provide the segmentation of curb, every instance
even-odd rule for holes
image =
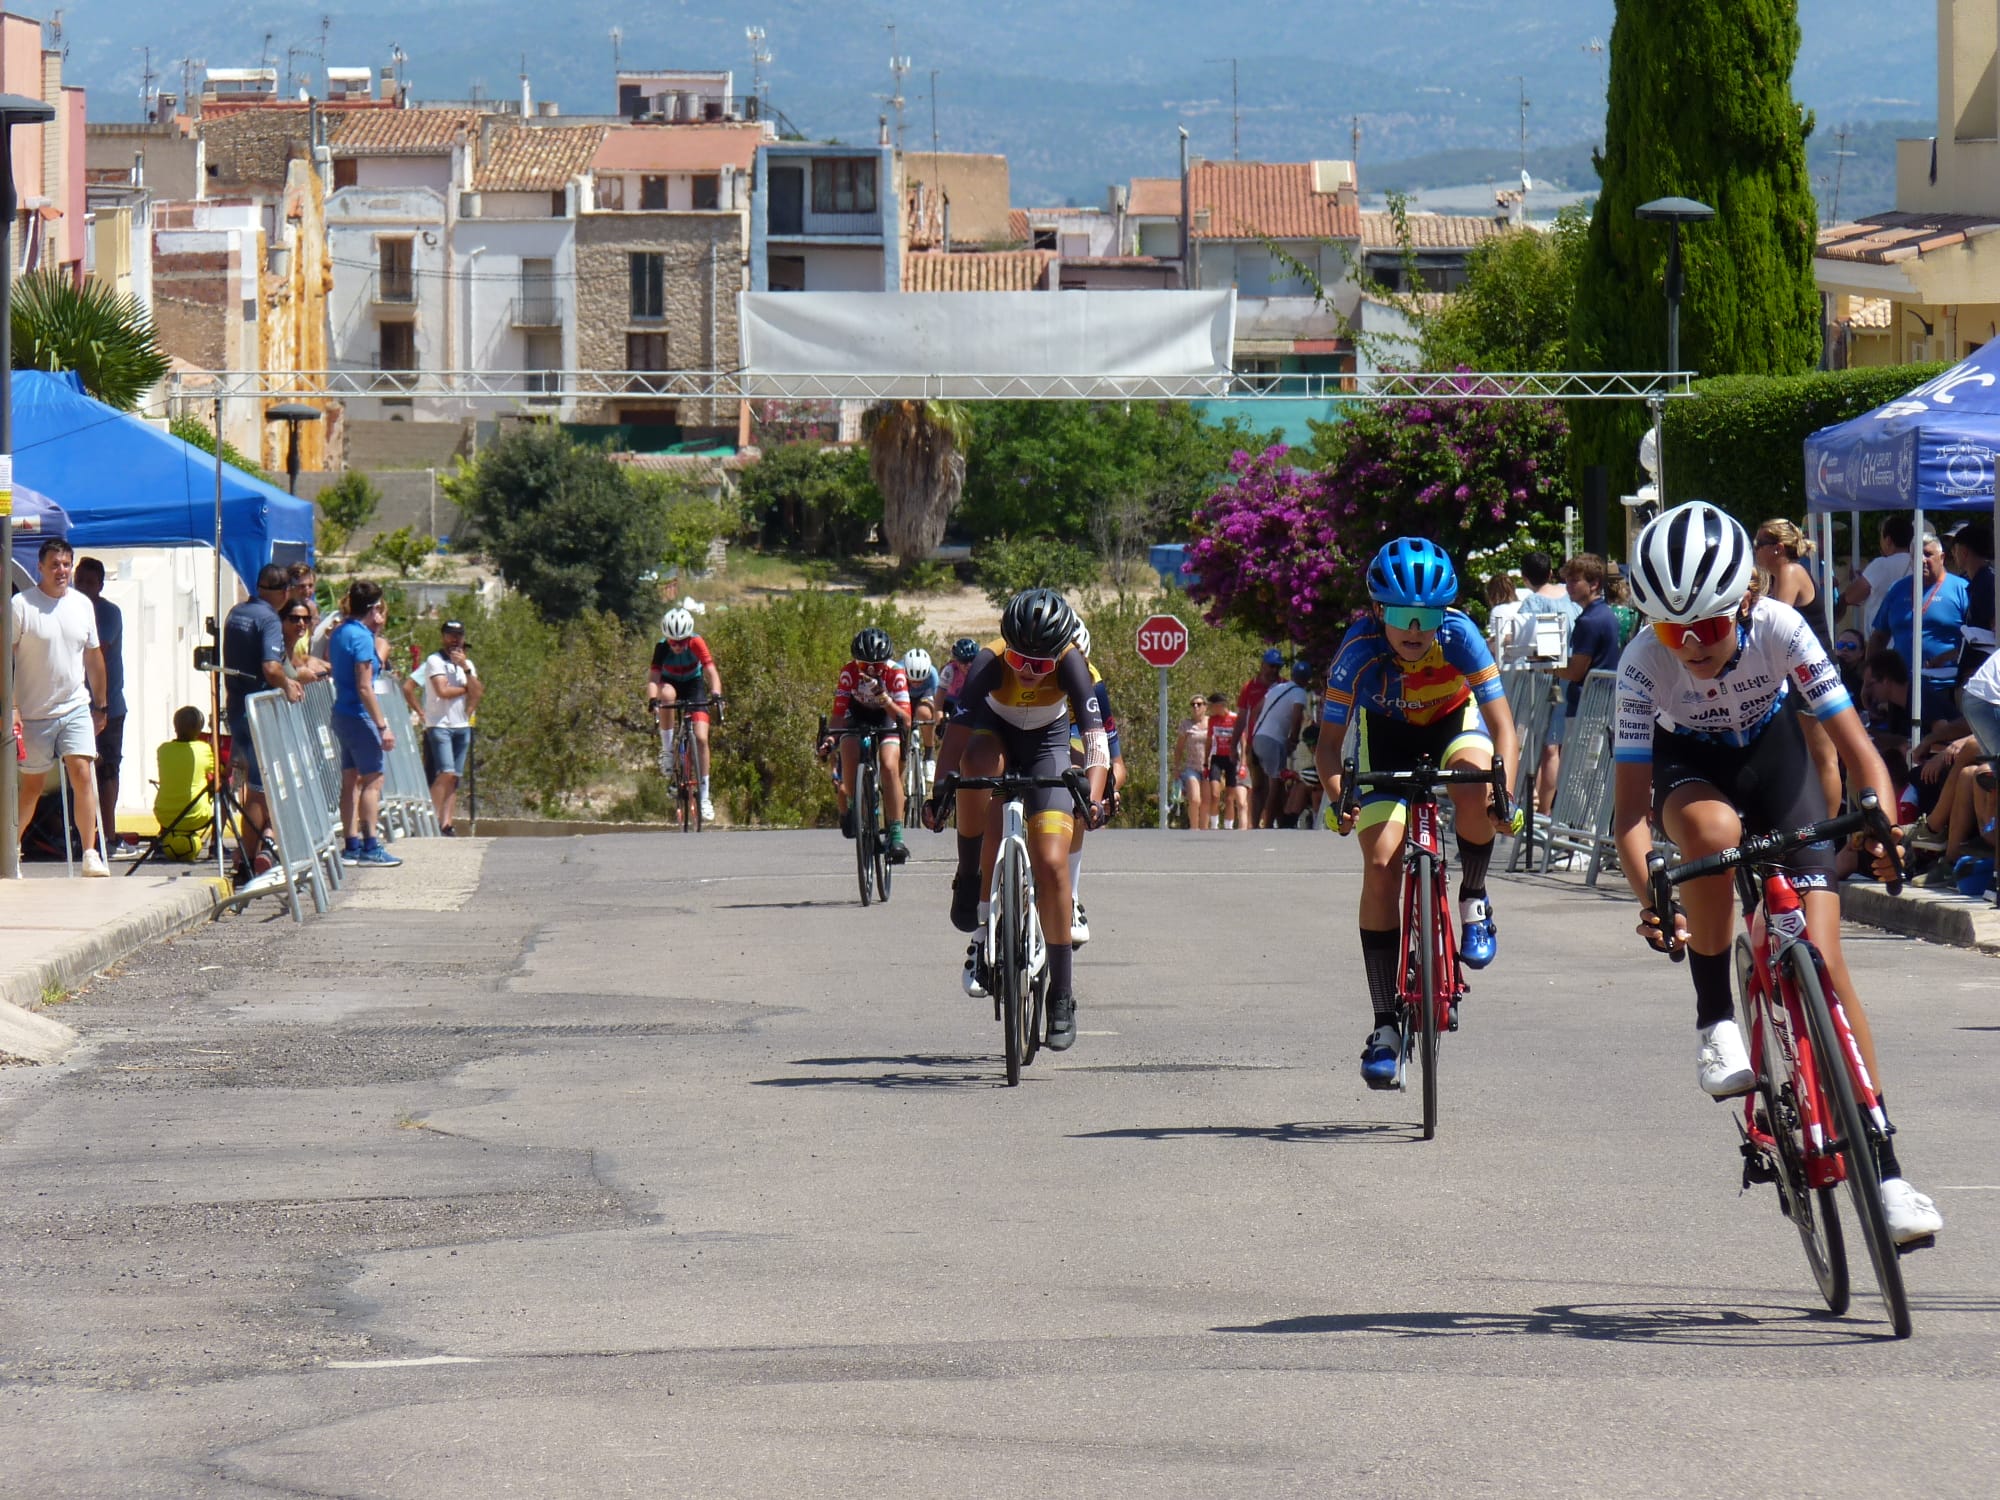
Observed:
[[[467,818],[464,832],[469,836],[484,838],[504,838],[525,837],[548,838],[640,833],[677,832],[677,825],[668,823],[605,822],[519,818],[480,818],[474,834],[472,821]]]
[[[58,1062],[77,1041],[76,1031],[41,1010],[42,996],[51,987],[69,990],[151,943],[179,932],[213,913],[227,882],[213,878],[185,878],[151,905],[79,936],[49,956],[0,973],[0,1051],[38,1063]]]
[[[1900,895],[1892,897],[1879,885],[1850,881],[1841,885],[1842,918],[1930,941],[2000,954],[2000,911],[1989,901],[1906,886]]]

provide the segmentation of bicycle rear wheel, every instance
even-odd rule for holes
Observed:
[[[854,810],[855,818],[857,873],[861,903],[865,908],[873,899],[874,853],[873,848],[876,833],[876,790],[874,768],[864,755],[858,764]]]
[[[1423,1140],[1435,1138],[1438,1118],[1437,1071],[1438,1037],[1437,912],[1436,871],[1434,856],[1419,852],[1410,870],[1418,893],[1418,1016],[1412,1017],[1421,1077]]]
[[[880,789],[879,782],[875,790],[878,807],[877,835],[874,841],[873,857],[874,861],[874,875],[878,899],[886,903],[890,896],[892,867],[888,857],[887,827],[880,819]]]
[[[1900,1270],[1899,1251],[1890,1234],[1881,1200],[1880,1178],[1874,1150],[1874,1133],[1859,1101],[1851,1066],[1835,1026],[1821,977],[1819,957],[1806,943],[1791,948],[1787,959],[1803,1004],[1821,1077],[1822,1091],[1834,1118],[1828,1122],[1839,1131],[1849,1198],[1877,1276],[1878,1287],[1896,1338],[1909,1337],[1913,1322]]]
[[[1020,854],[1013,844],[1003,848],[997,882],[1001,939],[993,980],[998,983],[1001,1002],[1006,1081],[1010,1087],[1019,1085],[1020,1072],[1027,1059],[1026,1016],[1029,1006],[1024,914],[1022,908],[1020,871],[1015,867]]]
[[[1775,1147],[1772,1158],[1781,1210],[1797,1229],[1810,1271],[1830,1313],[1841,1315],[1849,1308],[1851,1291],[1844,1241],[1832,1188],[1811,1188],[1807,1174],[1806,1124],[1799,1105],[1801,1090],[1793,1065],[1786,1060],[1770,1022],[1769,997],[1761,1004],[1753,1004],[1750,987],[1754,961],[1748,940],[1740,935],[1734,945],[1739,1023],[1746,1036],[1755,1038],[1758,1068],[1757,1091],[1766,1127]]]

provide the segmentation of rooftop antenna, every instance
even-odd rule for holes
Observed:
[[[320,33],[318,45],[318,59],[320,67],[320,80],[324,95],[330,96],[331,92],[330,79],[327,73],[327,49],[332,21],[330,14],[323,13],[320,18]]]
[[[614,26],[610,29],[609,36],[612,44],[614,57],[614,74],[622,69],[622,44],[623,36],[622,27]]]
[[[1833,153],[1836,162],[1833,187],[1830,223],[1840,224],[1839,209],[1844,160],[1858,154],[1845,148],[1851,132],[1849,126],[1843,123],[1835,136],[1841,147]]]
[[[1601,37],[1593,37],[1583,44],[1580,50],[1601,61],[1606,58],[1608,51],[1606,44]],[[1604,86],[1608,96],[1608,77]]]
[[[1528,179],[1528,173],[1526,157],[1527,145],[1527,126],[1530,103],[1525,91],[1525,77],[1517,75],[1517,82],[1519,88],[1520,148],[1520,169],[1524,186]]]
[[[933,145],[933,175],[938,173],[938,159],[940,152],[940,141],[937,104],[937,82],[939,70],[934,68],[930,72],[930,99]]]
[[[402,102],[404,86],[403,70],[408,58],[406,52],[398,45],[392,44],[391,55],[392,69],[398,104]]]
[[[195,74],[205,67],[205,59],[188,56],[178,60],[182,71],[182,92],[180,98],[180,107],[184,110],[192,110],[195,97]]]
[[[883,24],[890,35],[891,55],[889,59],[889,67],[892,74],[893,88],[886,101],[893,109],[895,116],[895,142],[898,153],[902,152],[904,140],[904,113],[906,102],[903,92],[903,79],[912,68],[912,60],[907,56],[898,54],[894,51],[897,22],[891,21]]]
[[[151,121],[154,113],[154,84],[158,76],[151,67],[150,56],[150,45],[132,49],[142,51],[143,63],[141,94],[142,120]]]
[[[1352,117],[1351,124],[1351,158],[1355,165],[1356,178],[1358,187],[1358,177],[1360,146],[1362,136],[1361,117],[1357,114]]]
[[[263,36],[263,44],[260,54],[259,69],[268,69],[271,65],[271,47],[275,33],[267,30]]]
[[[753,25],[745,28],[745,37],[750,49],[750,54],[753,67],[752,95],[761,101],[765,88],[763,69],[772,59],[772,54],[765,48],[766,32],[764,27]]]

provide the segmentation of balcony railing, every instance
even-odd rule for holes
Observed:
[[[416,302],[416,288],[414,271],[408,268],[378,270],[374,276],[372,299],[376,304],[397,305],[410,305]]]
[[[564,320],[561,303],[552,291],[525,291],[513,300],[509,314],[511,326],[519,328],[554,328],[562,326]]]

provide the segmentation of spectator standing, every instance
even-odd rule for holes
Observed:
[[[411,674],[410,681],[421,688],[421,712],[433,775],[430,789],[435,813],[444,836],[455,836],[454,821],[457,790],[467,764],[472,740],[472,724],[485,688],[466,650],[464,625],[454,620],[442,623],[440,647]]]
[[[383,846],[378,836],[378,817],[384,780],[385,752],[394,748],[394,736],[377,696],[375,680],[381,662],[377,638],[387,617],[380,585],[363,579],[351,585],[344,611],[344,622],[331,634],[330,650],[335,696],[331,725],[341,745],[342,782],[341,807],[344,838],[342,861],[349,866],[390,867],[403,863]]]
[[[1607,567],[1601,556],[1585,553],[1569,558],[1562,573],[1569,597],[1578,607],[1578,615],[1570,630],[1570,654],[1566,662],[1554,668],[1554,675],[1567,684],[1565,691],[1565,719],[1578,713],[1581,697],[1589,672],[1617,670],[1621,649],[1618,620],[1605,597]]]
[[[1864,608],[1872,599],[1878,608],[1881,596],[1897,582],[1907,583],[1910,573],[1910,549],[1915,534],[1912,517],[1898,513],[1883,518],[1878,533],[1878,556],[1868,563],[1859,578],[1851,580],[1836,602],[1837,612],[1853,606],[1857,612],[1856,624],[1865,629],[1873,610]]]
[[[1923,538],[1920,629],[1913,629],[1913,605],[1908,585],[1889,588],[1873,616],[1870,646],[1896,649],[1914,673],[1921,673],[1923,699],[1920,710],[1921,728],[1955,714],[1954,697],[1958,660],[1962,644],[1961,631],[1970,602],[1966,581],[1945,571],[1944,545],[1935,535]]]
[[[1814,555],[1814,546],[1797,525],[1784,518],[1774,518],[1759,526],[1753,538],[1753,558],[1764,580],[1764,595],[1799,612],[1831,660],[1835,656],[1825,610],[1822,606],[1815,572],[1805,564]],[[1800,715],[1800,726],[1828,807],[1837,811],[1843,803],[1841,771],[1838,754],[1825,728],[1815,714]]]
[[[331,671],[330,663],[310,654],[308,648],[313,616],[308,605],[295,597],[289,598],[280,610],[280,620],[283,631],[284,657],[280,667],[287,678],[302,684],[310,683],[328,677]]]
[[[1267,797],[1267,777],[1264,767],[1254,753],[1254,736],[1261,706],[1266,695],[1279,680],[1284,660],[1282,651],[1274,647],[1265,650],[1257,673],[1239,692],[1236,708],[1238,764],[1248,781],[1247,806],[1249,817],[1247,822],[1239,822],[1239,827],[1254,828],[1261,814]]]
[[[100,559],[86,556],[75,563],[74,585],[90,602],[95,615],[99,643],[104,661],[106,721],[96,735],[98,804],[108,843],[115,844],[123,737],[127,713],[124,685],[122,611],[102,595],[106,569]]]
[[[1555,581],[1552,561],[1546,553],[1532,551],[1523,558],[1522,571],[1530,592],[1521,602],[1526,664],[1553,668],[1570,660],[1569,631],[1580,611],[1564,585]],[[1539,751],[1535,798],[1537,812],[1547,813],[1551,809],[1560,771],[1560,749],[1566,730],[1567,695],[1559,692],[1553,701]]]
[[[1964,684],[1996,650],[1995,573],[1993,562],[1993,528],[1989,521],[1975,521],[1963,524],[1952,534],[1954,570],[1967,581],[1968,609],[1961,630],[1963,645],[1959,670],[1959,683]]]
[[[99,807],[95,769],[96,741],[106,722],[105,668],[90,600],[72,587],[74,553],[68,542],[52,537],[43,541],[38,554],[38,585],[13,596],[11,603],[15,697],[14,730],[20,734],[23,749],[18,790],[18,830],[28,829],[47,775],[59,762],[70,783],[74,824],[83,846],[82,871],[86,877],[104,877],[109,873],[99,846]]]
[[[1207,780],[1208,742],[1207,726],[1208,706],[1206,698],[1198,694],[1190,699],[1188,718],[1181,723],[1177,739],[1176,754],[1177,777],[1181,785],[1187,812],[1189,830],[1199,830],[1208,827],[1205,792]]]
[[[225,620],[222,644],[226,726],[231,737],[231,767],[241,769],[246,788],[242,800],[242,830],[234,876],[240,885],[252,878],[270,818],[247,716],[247,698],[253,693],[269,688],[281,690],[289,702],[300,702],[304,689],[284,674],[284,631],[276,609],[289,599],[289,587],[284,565],[267,564],[258,575],[256,596],[233,607]]]
[[[1490,650],[1496,662],[1506,666],[1521,665],[1525,659],[1525,646],[1516,647],[1522,633],[1523,619],[1515,581],[1509,573],[1499,573],[1488,577],[1483,593],[1489,608],[1487,635]]]
[[[1250,757],[1261,774],[1263,792],[1252,808],[1252,827],[1272,829],[1284,808],[1288,787],[1284,776],[1297,743],[1310,696],[1305,685],[1313,676],[1310,665],[1302,661],[1294,664],[1291,680],[1272,683],[1262,698],[1250,740]]]

